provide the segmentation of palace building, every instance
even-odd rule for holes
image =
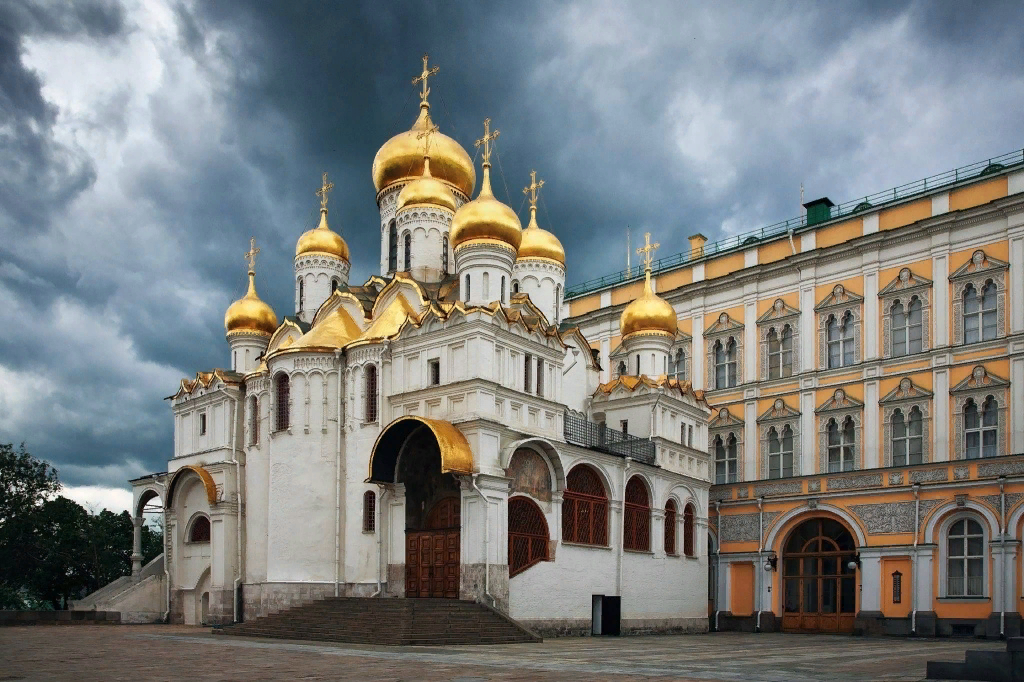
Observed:
[[[294,288],[294,314],[281,318],[256,293],[255,241],[249,243],[247,293],[225,311],[226,366],[183,379],[168,400],[174,423],[173,455],[163,471],[133,481],[137,530],[148,507],[161,504],[166,552],[143,567],[138,529],[133,574],[78,605],[122,612],[123,620],[223,624],[253,621],[335,598],[364,598],[362,606],[424,598],[477,601],[540,634],[707,631],[707,554],[703,550],[712,472],[704,442],[710,411],[700,392],[685,381],[645,372],[601,379],[601,364],[577,326],[561,324],[566,268],[565,252],[556,235],[538,224],[536,206],[542,182],[530,176],[528,226],[492,192],[490,158],[498,132],[485,123],[479,147],[482,176],[460,143],[438,131],[430,114],[428,79],[435,73],[424,56],[418,117],[412,127],[382,144],[370,172],[381,222],[367,228],[380,231],[380,272],[360,285],[349,282],[350,255],[347,243],[329,222],[327,174],[320,189],[320,223],[297,236],[293,270],[275,280]],[[623,313],[631,328],[623,346],[665,365],[675,334],[675,312],[652,291],[648,276],[646,293]]]
[[[705,434],[698,425],[693,446],[708,451],[712,465],[708,532],[698,550],[709,561],[709,613],[712,629],[939,634],[1018,635],[1024,608],[1024,570],[1021,547],[1024,524],[1024,157],[1018,152],[837,206],[825,198],[805,204],[807,215],[713,244],[694,234],[687,252],[656,261],[648,284],[636,268],[566,289],[566,324],[578,327],[598,356],[602,381],[628,381],[636,374],[686,381],[713,409]],[[651,289],[673,308],[677,324],[654,356],[632,347],[624,309],[650,297]],[[689,426],[680,426],[679,441],[690,443]]]

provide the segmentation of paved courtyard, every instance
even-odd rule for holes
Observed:
[[[175,626],[45,626],[0,628],[0,680],[246,680],[448,680],[482,682],[489,680],[742,680],[779,682],[924,680],[926,660],[961,660],[967,648],[1003,649],[1003,643],[966,640],[923,640],[856,638],[845,636],[722,633],[715,635],[550,639],[541,644],[522,644],[485,647],[401,648],[320,644],[214,636],[204,629]]]

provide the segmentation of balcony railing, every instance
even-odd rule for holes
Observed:
[[[1024,150],[1018,150],[961,167],[830,207],[829,220],[856,214],[965,180],[1003,171],[1009,167],[1024,164]],[[748,232],[705,244],[698,250],[681,252],[653,261],[652,267],[655,274],[677,267],[688,262],[731,251],[807,227],[807,216],[799,216]],[[617,284],[642,278],[644,274],[643,265],[589,280],[566,288],[564,299],[569,300]]]
[[[626,457],[648,464],[653,464],[657,461],[655,445],[651,440],[634,436],[609,428],[603,423],[595,423],[566,412],[564,419],[564,439],[569,443],[608,454]]]

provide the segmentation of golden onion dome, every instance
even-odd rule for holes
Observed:
[[[536,221],[536,206],[531,206],[531,216],[529,224],[523,232],[518,252],[517,260],[536,258],[556,261],[564,267],[565,263],[565,251],[558,238],[552,233],[539,227]]]
[[[248,289],[246,295],[232,303],[226,311],[224,322],[227,334],[247,332],[270,336],[278,327],[276,315],[270,306],[259,298],[256,292],[254,282],[254,271],[250,270],[248,274],[249,278]]]
[[[349,262],[349,250],[345,241],[340,235],[329,228],[327,220],[327,210],[324,206],[321,210],[320,224],[315,228],[307,231],[301,235],[297,242],[296,249],[296,257],[308,253],[316,252],[328,254]]]
[[[456,209],[456,200],[446,185],[432,176],[430,169],[430,156],[424,156],[423,163],[423,172],[420,177],[406,185],[400,192],[397,202],[397,210],[399,211],[408,206],[428,205],[446,209],[454,213]]]
[[[420,114],[410,130],[400,133],[389,140],[379,149],[373,161],[372,176],[375,187],[378,192],[397,182],[414,179],[422,175],[424,166],[423,143],[417,136],[433,126],[429,113],[429,104],[425,100],[421,105]],[[434,133],[430,138],[432,172],[434,177],[450,184],[467,196],[472,196],[476,178],[473,162],[461,145],[453,139],[441,133]]]
[[[515,212],[509,207],[495,198],[491,189],[489,173],[491,164],[485,163],[483,167],[483,177],[478,197],[460,207],[453,218],[450,230],[450,241],[453,249],[463,244],[475,241],[494,241],[503,243],[518,251],[523,235],[521,223]]]
[[[641,296],[630,303],[623,311],[620,318],[620,332],[623,338],[640,333],[668,334],[674,337],[678,329],[676,313],[670,304],[652,291],[650,283],[650,271],[648,270],[645,280],[644,292]]]

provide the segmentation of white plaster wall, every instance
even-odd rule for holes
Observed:
[[[565,287],[565,269],[550,261],[526,260],[517,260],[513,268],[513,277],[519,284],[519,292],[529,295],[532,302],[543,312],[549,323],[556,324],[561,320],[561,300]]]
[[[322,253],[311,253],[296,256],[294,264],[295,315],[305,322],[311,322],[317,310],[332,293],[332,282],[337,282],[338,288],[347,285],[348,281],[349,264],[342,260]],[[303,293],[301,302],[299,294],[299,279],[303,281]]]
[[[174,508],[176,518],[175,535],[177,550],[173,567],[173,584],[175,588],[193,589],[203,573],[209,569],[212,561],[212,548],[215,543],[213,524],[211,522],[211,543],[194,543],[186,542],[187,534],[191,527],[190,523],[197,514],[204,514],[209,517],[210,511],[205,489],[198,476],[188,475],[179,484],[175,493]]]
[[[411,247],[409,255],[410,268],[408,270],[413,278],[425,282],[438,282],[443,278],[444,238],[448,234],[453,214],[441,208],[416,206],[408,208],[398,213],[397,222],[399,239],[398,258],[398,269],[404,272],[406,260],[405,235],[409,233],[411,240]],[[454,262],[449,248],[447,273],[454,273]]]

